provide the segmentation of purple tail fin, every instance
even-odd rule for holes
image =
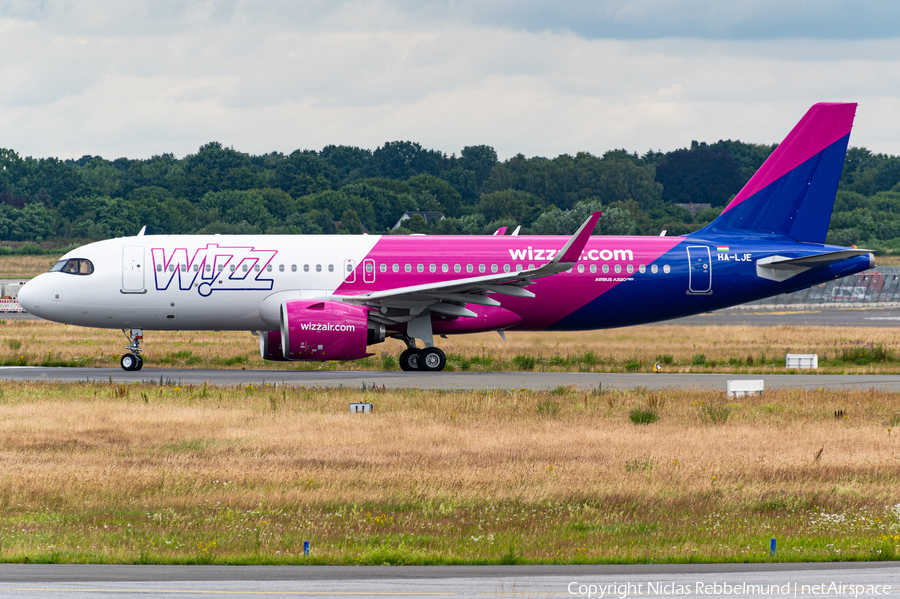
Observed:
[[[766,234],[786,236],[801,242],[823,243],[827,232],[856,109],[856,103],[821,103],[813,105],[799,122],[715,221],[702,230],[702,234],[740,235],[745,234]]]

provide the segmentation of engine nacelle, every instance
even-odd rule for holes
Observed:
[[[283,357],[288,360],[313,360],[318,361],[359,359],[372,354],[366,352],[366,345],[384,341],[385,330],[382,324],[368,322],[368,309],[335,301],[319,300],[291,300],[283,303],[281,313],[281,346]]]
[[[266,360],[273,361],[286,361],[283,355],[281,344],[281,330],[276,331],[259,331],[260,351],[261,357]]]

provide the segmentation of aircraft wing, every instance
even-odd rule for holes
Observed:
[[[467,303],[480,305],[499,306],[499,302],[490,298],[490,293],[518,297],[534,297],[533,293],[523,288],[535,280],[569,270],[575,265],[597,223],[602,212],[594,212],[582,225],[550,262],[535,269],[465,278],[352,295],[333,295],[328,298],[348,303],[375,307],[409,309],[409,314],[405,316],[391,314],[384,319],[394,322],[400,322],[411,319],[426,309],[432,311],[453,316],[472,317],[477,315],[464,307]]]

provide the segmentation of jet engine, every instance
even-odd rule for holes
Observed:
[[[317,361],[358,359],[372,354],[366,352],[366,346],[384,341],[385,329],[384,324],[369,322],[367,308],[334,301],[312,300],[293,300],[282,303],[281,316],[280,346],[283,358],[289,360],[310,360]]]
[[[281,343],[281,330],[277,331],[259,331],[260,351],[261,357],[266,360],[273,361],[286,361],[283,355]]]

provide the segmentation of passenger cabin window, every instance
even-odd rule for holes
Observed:
[[[295,265],[291,265],[291,272],[296,272],[297,270],[297,266]]]
[[[334,272],[334,265],[330,264],[328,266],[328,272]]]
[[[304,272],[309,272],[309,266],[308,264],[304,264],[303,268]]]
[[[94,272],[94,268],[92,262],[86,259],[68,259],[58,261],[50,270],[49,272],[63,272],[68,274],[83,275],[89,275]]]
[[[285,268],[283,264],[280,264],[278,268],[279,268],[279,272],[284,272]]]

